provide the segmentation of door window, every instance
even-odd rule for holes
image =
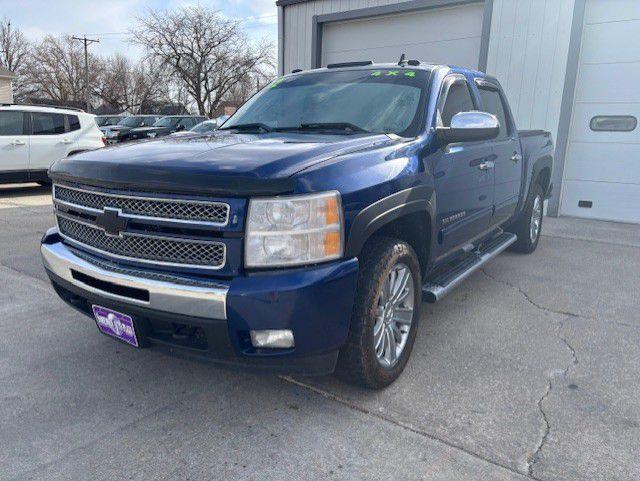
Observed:
[[[185,130],[190,128],[193,126],[193,122],[191,118],[183,118],[178,122],[178,126],[182,126]]]
[[[591,130],[596,131],[621,132],[629,132],[634,131],[638,123],[636,117],[628,115],[629,116],[619,115],[600,115],[592,118],[590,122],[590,126]]]
[[[53,113],[34,112],[32,115],[33,127],[33,135],[56,135],[65,133],[65,117],[63,114]]]
[[[475,108],[467,82],[463,79],[459,79],[450,84],[446,93],[446,98],[440,112],[443,127],[450,127],[452,117],[457,113],[476,110]]]
[[[16,111],[0,111],[0,136],[25,135],[24,126],[24,113]]]
[[[508,138],[509,134],[510,134],[506,111],[502,97],[498,90],[483,87],[479,87],[479,91],[482,103],[482,107],[483,111],[490,113],[496,116],[500,125],[499,133],[496,140],[502,140]]]
[[[80,122],[78,116],[72,115],[66,115],[67,119],[68,127],[69,128],[65,130],[68,132],[76,131],[81,129]]]

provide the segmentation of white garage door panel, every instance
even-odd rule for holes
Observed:
[[[426,61],[451,63],[476,68],[479,56],[483,11],[483,3],[435,9],[348,21],[324,24],[322,36],[322,64],[359,60],[372,60],[380,62],[396,62],[402,53],[406,53],[409,58],[416,58]]]
[[[640,120],[640,88],[637,80],[640,76],[640,0],[589,0],[586,5],[585,20],[570,131],[561,192],[561,213],[574,216],[640,223],[640,124],[631,132],[593,131],[589,128],[592,117],[610,115],[633,116]],[[592,202],[592,207],[578,207],[578,201]]]
[[[640,184],[640,155],[638,155],[638,148],[637,144],[581,143],[572,143],[569,148],[567,156],[572,160],[567,165],[564,177],[568,180],[585,180],[607,182],[619,182]]]
[[[640,88],[637,75],[640,70],[640,62],[622,63],[607,65],[591,64],[582,66],[578,75],[576,86],[576,101],[583,102],[640,102]]]
[[[629,41],[638,35],[637,34],[640,29],[640,20],[625,21],[585,25],[584,28],[584,41],[582,47],[581,62],[586,64],[593,63],[606,63],[631,62],[640,60],[640,42]]]
[[[638,208],[640,197],[640,185],[628,184],[615,184],[600,182],[573,181],[565,180],[566,185],[563,201],[563,214],[572,216],[635,223],[640,222],[640,213]],[[578,207],[579,200],[585,200],[593,202],[593,207],[589,208]]]
[[[428,52],[428,61],[435,63],[449,63],[476,68],[480,43],[480,39],[460,39],[434,43],[413,45],[382,47],[376,47],[354,50],[347,50],[331,53],[329,63],[335,63],[359,60],[371,60],[375,62],[397,62],[401,54],[405,53],[408,59],[425,59],[425,52]],[[451,51],[458,52],[453,62]]]
[[[571,132],[570,137],[570,141],[585,142],[622,143],[637,143],[640,156],[640,128],[636,127],[635,131],[627,132],[605,132],[599,131],[595,132],[590,129],[590,121],[594,116],[607,115],[631,115],[636,117],[640,122],[640,104],[604,104],[578,103],[574,107]]]

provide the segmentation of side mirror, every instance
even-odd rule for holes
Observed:
[[[453,116],[451,122],[450,127],[437,127],[436,132],[440,140],[446,144],[461,142],[488,140],[492,139],[498,136],[499,132],[499,122],[495,115],[486,112],[476,111],[459,112]]]

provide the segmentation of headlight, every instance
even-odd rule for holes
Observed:
[[[110,131],[107,137],[110,138],[117,138],[118,136],[118,131]]]
[[[328,192],[318,194],[261,199],[263,198],[250,199],[245,246],[245,263],[247,267],[287,266],[308,264],[340,258],[343,254],[343,226],[341,200],[339,192]]]

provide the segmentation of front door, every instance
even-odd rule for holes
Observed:
[[[0,110],[0,173],[5,173],[15,171],[26,171],[28,167],[29,157],[29,137],[26,133],[25,128],[25,113],[20,111]]]
[[[483,80],[478,82],[478,89],[481,103],[480,110],[496,115],[500,125],[498,137],[487,142],[495,155],[495,185],[494,196],[495,212],[492,224],[497,225],[506,222],[515,212],[518,203],[521,186],[523,164],[520,146],[506,103],[498,85]]]
[[[495,156],[487,142],[462,142],[445,146],[434,153],[432,169],[435,181],[438,236],[437,243],[437,260],[461,248],[466,244],[485,233],[489,228],[493,210],[494,168],[492,168]],[[450,125],[451,118],[459,112],[476,110],[466,79],[460,75],[452,75],[445,80],[438,108],[438,123],[445,127]]]

